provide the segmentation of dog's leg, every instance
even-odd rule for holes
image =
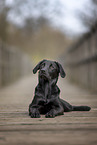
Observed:
[[[32,118],[40,118],[40,114],[38,108],[33,107],[29,107],[29,114],[31,117]]]
[[[40,118],[40,115],[38,101],[37,96],[35,97],[34,98],[32,102],[29,106],[29,114],[31,117],[32,118]]]
[[[67,102],[61,99],[60,100],[63,106],[64,110],[64,112],[77,111],[89,111],[91,108],[88,106],[73,106]]]
[[[48,118],[54,118],[56,116],[63,115],[64,113],[63,109],[57,108],[56,109],[52,109],[47,113],[46,113],[45,117]]]
[[[60,99],[56,99],[53,103],[52,108],[49,112],[46,113],[45,117],[48,118],[54,118],[55,116],[62,115],[64,114],[64,110],[62,105],[60,101],[58,100]]]
[[[73,111],[73,106],[67,102],[62,99],[60,99],[61,102],[63,106],[64,110],[64,112],[68,112]]]

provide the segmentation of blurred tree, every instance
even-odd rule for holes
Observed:
[[[42,17],[36,18],[38,19],[30,17],[25,20],[25,24],[22,28],[23,31],[26,32],[27,35],[32,34],[33,32],[33,34],[37,32],[38,31],[40,31],[38,30],[44,26],[44,25],[48,24],[48,20],[45,18],[41,16]]]
[[[97,4],[97,0],[92,0],[94,4]]]
[[[14,0],[14,2],[12,6],[8,5],[4,5],[4,8],[1,14],[2,15],[2,19],[0,27],[0,31],[2,31],[0,34],[2,35],[2,39],[5,40],[6,37],[6,41],[9,45],[13,45],[28,53],[35,61],[39,61],[39,59],[41,59],[45,57],[48,58],[54,58],[61,54],[65,49],[69,44],[70,46],[71,41],[65,37],[63,33],[53,27],[50,27],[50,21],[48,21],[48,17],[47,17],[42,14],[46,14],[43,12],[47,11],[49,2],[46,3],[45,0],[41,0],[41,2],[38,0],[36,0],[30,1],[30,5],[27,0],[18,0],[16,1]],[[33,16],[34,11],[32,10],[36,8],[39,9],[40,15],[36,17]],[[11,18],[9,14],[9,10],[11,15],[11,16],[15,13],[14,21],[11,21]],[[59,13],[60,5],[58,5],[58,10],[56,13],[60,15]],[[19,24],[21,23],[21,25],[18,25],[15,20],[17,19]],[[53,7],[50,12],[52,11]],[[5,2],[3,0],[1,1]],[[21,6],[22,4],[22,8]],[[7,36],[8,34],[8,38]]]
[[[97,22],[97,0],[91,0],[90,3],[91,1],[91,5],[88,5],[88,3],[85,7],[85,8],[84,12],[83,10],[78,12],[78,16],[82,23],[90,30]]]
[[[7,35],[7,20],[6,20],[8,9],[9,8],[5,7],[5,0],[0,0],[0,39],[4,41],[6,41]]]

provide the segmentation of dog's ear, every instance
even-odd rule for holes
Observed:
[[[61,64],[57,62],[56,62],[59,69],[59,72],[62,78],[63,78],[67,75],[66,74]]]
[[[43,60],[41,61],[37,64],[33,70],[34,75],[37,71],[38,70],[40,69],[40,65],[45,61],[47,60]]]

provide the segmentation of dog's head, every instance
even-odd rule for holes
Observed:
[[[38,64],[37,64],[33,70],[34,75],[37,71],[38,69],[39,71],[39,76],[44,79],[46,80],[50,80],[56,78],[58,78],[60,72],[61,77],[64,78],[66,74],[65,73],[63,68],[61,64],[55,61],[45,60],[40,61]]]

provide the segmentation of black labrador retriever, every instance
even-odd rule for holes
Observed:
[[[60,72],[61,77],[64,78],[66,74],[65,73],[60,63],[56,62],[57,61],[41,60],[43,61],[39,62],[33,70],[34,75],[39,69],[39,74],[38,76],[39,82],[35,89],[35,95],[33,99],[31,104],[29,106],[29,115],[33,118],[39,118],[40,116],[40,114],[45,114],[45,117],[49,118],[54,117],[59,115],[63,115],[64,112],[75,111],[89,111],[91,108],[87,106],[73,106],[69,104],[69,103],[65,101],[60,98],[59,99],[60,90],[56,84],[58,80],[59,74]]]

